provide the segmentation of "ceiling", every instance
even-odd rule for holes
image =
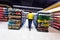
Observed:
[[[38,7],[45,8],[59,1],[60,0],[0,0],[0,3],[5,4],[7,4],[11,6],[14,5],[18,5],[25,6]]]

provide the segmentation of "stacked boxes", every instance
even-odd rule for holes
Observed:
[[[44,32],[48,32],[48,28],[50,24],[49,21],[50,23],[50,13],[39,12],[37,16],[37,30],[40,31]]]
[[[0,21],[8,21],[8,8],[4,7],[0,7]]]
[[[51,26],[59,30],[60,30],[60,11],[53,13],[53,22]]]
[[[11,29],[16,29],[16,30],[20,29],[22,20],[22,15],[21,11],[17,10],[19,11],[10,11],[9,16],[9,21],[8,28]]]

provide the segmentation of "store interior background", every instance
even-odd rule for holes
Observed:
[[[32,24],[33,25],[33,29],[30,31],[28,30],[28,25],[25,25],[28,24],[27,19],[26,22],[20,30],[10,30],[8,29],[8,22],[0,22],[0,34],[1,35],[0,38],[1,40],[60,40],[60,31],[54,28],[51,27],[49,27],[49,32],[37,32],[36,29],[34,28],[34,25]],[[1,4],[6,4],[10,6],[13,7],[13,5],[18,5],[19,6],[37,7],[37,8],[43,8],[43,10],[52,5],[60,1],[60,0],[0,0],[0,2]],[[56,9],[57,10],[60,9],[60,5],[59,8]],[[48,12],[49,10],[47,10]],[[53,9],[50,9],[53,10]],[[59,3],[60,4],[60,3]],[[55,8],[54,8],[55,9]],[[25,27],[24,27],[25,26]]]

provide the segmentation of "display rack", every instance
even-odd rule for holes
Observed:
[[[52,17],[51,27],[56,28],[54,29],[60,30],[60,7],[58,5],[56,8],[49,10],[46,12],[51,12],[52,14],[51,18]]]
[[[22,20],[22,15],[21,11],[11,11],[9,14],[9,21],[8,28],[11,29],[16,29],[17,30],[21,28]]]
[[[48,32],[48,29],[50,25],[50,13],[39,12],[37,16],[37,30],[43,32]]]
[[[58,12],[54,12],[53,15],[53,22],[51,26],[57,29],[58,30],[60,30],[60,11],[56,11]]]
[[[9,8],[5,7],[0,6],[0,21],[8,21],[8,9]]]

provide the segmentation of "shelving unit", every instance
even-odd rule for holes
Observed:
[[[9,8],[12,8],[8,5],[2,4],[0,4],[0,21],[7,22],[8,21],[8,17],[9,11],[8,13]]]
[[[60,30],[60,1],[58,2],[57,2],[54,4],[42,10],[42,11],[51,12],[52,14],[51,18],[52,17],[51,23],[51,27],[55,28],[56,29]],[[53,29],[52,28],[52,30],[53,30]]]
[[[11,13],[9,13],[9,22],[8,27],[9,29],[13,29],[17,30],[21,28],[22,22],[22,15],[21,11],[11,11]]]
[[[43,32],[48,32],[48,29],[50,25],[50,18],[51,14],[50,16],[51,13],[46,12],[48,13],[43,12],[39,12],[37,16],[37,30]]]
[[[51,12],[52,13],[52,17],[51,15],[52,19],[51,27],[52,27],[56,29],[56,30],[60,30],[60,6],[57,6],[57,7],[47,11],[47,12]],[[53,29],[52,28],[52,30],[53,30]]]
[[[60,30],[60,11],[56,11],[58,12],[54,12],[53,15],[53,20],[52,27],[56,28],[56,29]]]
[[[0,6],[0,21],[8,21],[8,9],[9,8],[5,7]]]

